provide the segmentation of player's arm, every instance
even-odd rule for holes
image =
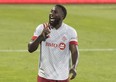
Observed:
[[[28,51],[31,53],[35,51],[35,49],[36,51],[38,47],[41,42],[46,40],[48,37],[49,32],[50,34],[50,30],[48,28],[44,28],[40,36],[36,37],[36,38],[31,40],[28,44]]]
[[[71,32],[70,30],[71,34],[70,32],[71,36],[70,34],[71,38],[69,44],[69,48],[71,53],[72,65],[71,70],[70,68],[70,72],[71,76],[70,79],[74,79],[75,78],[77,74],[76,69],[78,62],[79,53],[78,48],[78,38],[77,33],[73,28]]]
[[[69,48],[71,52],[72,64],[72,66],[70,70],[70,73],[72,73],[72,75],[70,79],[74,79],[76,77],[77,73],[76,74],[76,69],[78,62],[78,54],[79,56],[78,50],[78,46],[74,44],[70,44],[69,47]]]
[[[39,45],[42,41],[43,40],[43,36],[41,35],[39,36],[34,40],[31,40],[28,44],[28,51],[31,53],[35,51],[35,49],[36,51]]]

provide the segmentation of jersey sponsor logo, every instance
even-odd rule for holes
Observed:
[[[55,48],[59,48],[60,50],[64,50],[66,46],[66,44],[62,42],[58,44],[54,43],[52,43],[46,42],[46,46]]]
[[[53,47],[55,48],[58,47],[58,44],[46,42],[46,46]]]

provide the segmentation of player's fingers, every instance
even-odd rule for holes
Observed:
[[[74,79],[75,78],[77,74],[75,70],[71,69],[70,71],[71,77],[70,75],[70,80]]]
[[[49,34],[50,32],[50,30],[46,28],[44,28],[43,31],[44,33]]]
[[[75,78],[75,76],[73,74],[70,79],[71,80]]]
[[[47,31],[45,32],[50,33],[50,30],[48,29],[45,30]]]
[[[43,31],[42,35],[45,39],[45,33]]]
[[[44,28],[49,28],[51,26],[49,25],[51,24],[47,23],[42,24],[44,25]]]
[[[72,69],[70,69],[70,73],[73,73],[74,70]]]
[[[74,74],[73,72],[70,78],[70,80],[74,79],[76,76],[75,72]]]

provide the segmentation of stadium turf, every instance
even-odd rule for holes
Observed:
[[[115,75],[116,77],[116,60],[115,62],[116,56],[116,6],[115,4],[105,5],[96,5],[98,4],[90,5],[82,5],[76,4],[74,5],[64,5],[67,7],[68,13],[67,18],[63,21],[66,23],[72,26],[76,29],[78,33],[79,43],[80,54],[79,59],[79,64],[77,69],[77,73],[78,73],[77,77],[73,80],[70,82],[116,82]],[[50,9],[54,6],[52,5],[41,5],[38,4],[34,5],[0,5],[0,82],[36,82],[37,73],[38,69],[38,65],[39,51],[37,51],[32,54],[31,54],[26,51],[27,49],[27,44],[32,36],[35,29],[38,24],[43,23],[48,21],[48,16]]]

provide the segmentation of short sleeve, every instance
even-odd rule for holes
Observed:
[[[78,44],[77,31],[76,33],[75,29],[71,29],[70,32],[70,39],[69,44],[73,44],[78,45]]]
[[[39,24],[41,25],[37,26],[37,29],[36,27],[33,37],[32,35],[32,40],[35,40],[39,35],[40,37],[41,32],[42,33],[44,26],[43,28],[43,24]]]

